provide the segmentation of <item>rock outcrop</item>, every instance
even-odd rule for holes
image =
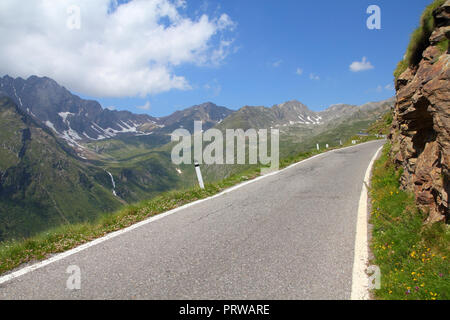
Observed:
[[[442,50],[442,45],[450,36],[450,0],[447,0],[444,5],[434,10],[433,15],[435,23],[435,28],[429,39],[429,46],[423,51],[422,59],[418,65],[410,67],[397,78],[396,83],[397,91],[393,125],[390,137],[392,144],[391,154],[397,164],[404,169],[401,182],[403,188],[414,192],[418,206],[429,216],[426,222],[449,221],[449,200],[450,186],[449,177],[450,155],[450,58],[449,51]]]

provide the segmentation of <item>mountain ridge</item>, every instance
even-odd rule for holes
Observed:
[[[117,111],[104,108],[96,101],[83,99],[75,95],[52,79],[47,77],[31,76],[27,79],[13,78],[7,75],[0,79],[0,96],[8,96],[24,111],[31,116],[36,118],[79,151],[83,149],[80,142],[110,139],[122,134],[142,135],[151,134],[169,134],[179,128],[184,128],[192,132],[194,121],[202,121],[205,130],[216,126],[220,128],[267,128],[293,126],[297,125],[304,126],[324,125],[339,118],[349,117],[360,111],[366,112],[379,107],[381,103],[393,103],[394,97],[381,102],[370,102],[360,106],[345,104],[333,105],[326,109],[318,112],[310,109],[298,100],[291,100],[270,107],[262,106],[245,106],[237,110],[233,110],[208,102],[192,106],[163,117],[153,117],[147,114],[137,114],[127,111]]]
[[[115,136],[119,133],[136,132],[138,127],[145,123],[154,122],[154,118],[147,115],[139,115],[126,111],[114,111],[103,109],[97,101],[83,99],[75,95],[52,79],[47,77],[30,76],[27,80],[5,76],[0,79],[0,95],[9,97],[24,111],[42,122],[73,146],[78,145],[78,141],[89,140],[99,140]]]

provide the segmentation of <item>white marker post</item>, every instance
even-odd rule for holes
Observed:
[[[326,149],[330,148],[329,147],[328,143],[327,145],[326,143]]]
[[[205,189],[205,188],[201,172],[199,163],[197,162],[199,161],[195,161],[195,169],[197,176],[199,184],[201,189]]]
[[[317,150],[320,151],[320,148],[318,143],[317,146]]]

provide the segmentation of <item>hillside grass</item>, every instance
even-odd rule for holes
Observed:
[[[371,125],[369,127],[367,131],[368,133],[373,135],[377,134],[388,135],[390,131],[393,119],[393,114],[392,109],[385,114],[381,118]]]
[[[425,49],[430,45],[429,40],[435,26],[434,18],[432,12],[437,8],[443,5],[446,0],[434,0],[431,4],[427,6],[422,15],[420,21],[419,27],[415,29],[411,36],[409,44],[406,51],[404,59],[399,62],[395,71],[394,72],[394,76],[396,80],[409,66],[414,66],[418,65],[422,58],[422,54]]]
[[[106,235],[112,232],[117,231],[161,213],[166,212],[194,201],[207,198],[221,192],[230,187],[260,176],[261,167],[254,166],[218,182],[206,184],[203,190],[198,187],[167,192],[147,201],[143,201],[137,204],[128,206],[112,214],[106,214],[92,222],[62,225],[27,239],[7,241],[0,243],[0,275],[19,267],[24,264],[38,261],[47,258],[51,255],[63,252]],[[280,169],[320,153],[333,149],[323,149],[306,152],[301,152],[295,155],[280,160]],[[376,139],[376,137],[354,137],[344,144],[343,147],[352,145],[351,140],[356,140],[360,143]]]
[[[375,258],[372,264],[378,265],[381,270],[381,289],[373,291],[377,299],[402,300],[450,300],[450,264],[448,259],[450,252],[450,228],[444,223],[437,223],[430,226],[422,224],[426,216],[416,208],[413,194],[400,190],[399,180],[402,173],[401,169],[397,169],[389,157],[390,146],[388,142],[383,149],[382,156],[375,162],[370,190],[372,202],[372,209],[370,222],[373,226],[371,248]]]

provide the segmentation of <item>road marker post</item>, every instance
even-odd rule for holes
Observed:
[[[317,151],[321,151],[320,150],[319,144],[315,145],[317,146]]]
[[[195,161],[195,169],[197,176],[199,184],[201,189],[205,189],[205,188],[201,172],[200,167],[200,165],[198,161]]]

